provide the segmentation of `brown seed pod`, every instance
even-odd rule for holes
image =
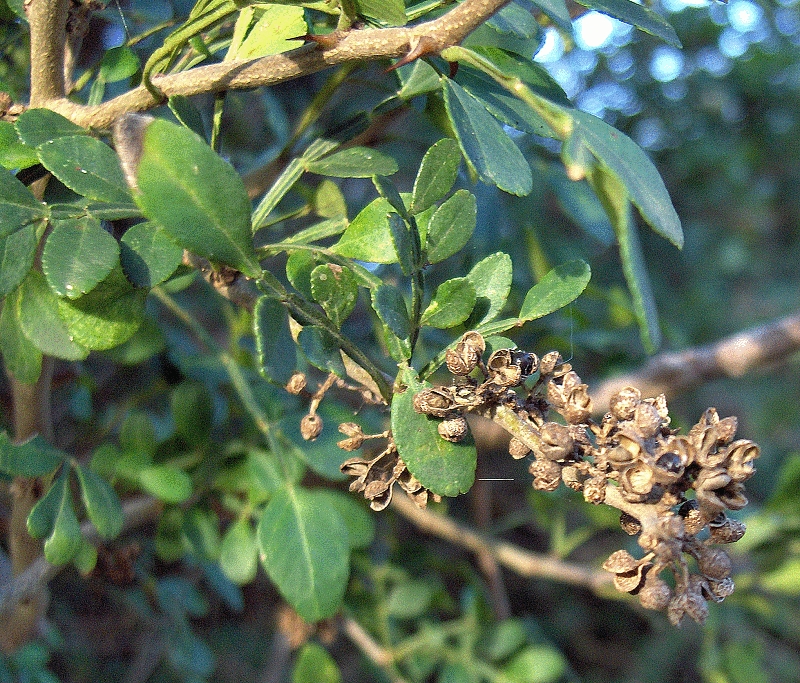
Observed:
[[[289,394],[296,395],[302,394],[307,385],[307,379],[304,373],[296,372],[291,375],[291,376],[285,387],[286,390]]]
[[[709,542],[716,544],[727,544],[736,542],[742,538],[746,530],[745,524],[740,521],[726,518],[725,523],[721,525],[709,525]]]
[[[610,398],[610,413],[619,420],[631,420],[634,415],[636,407],[641,401],[641,393],[636,387],[626,387]]]
[[[642,526],[640,522],[634,517],[628,513],[622,512],[620,516],[620,526],[626,534],[633,536],[641,532]]]
[[[308,414],[302,418],[300,426],[301,435],[304,440],[311,441],[315,440],[319,435],[323,428],[323,423],[322,419],[318,414],[314,413],[315,414]]]
[[[456,443],[461,442],[466,436],[469,430],[467,422],[464,416],[460,415],[446,418],[437,426],[437,431],[442,438],[448,441]]]
[[[417,413],[443,418],[449,415],[455,407],[454,401],[452,395],[443,388],[438,388],[434,389],[424,389],[416,394],[413,398],[412,406]]]
[[[718,581],[724,580],[730,576],[732,569],[732,564],[730,559],[725,551],[715,548],[710,548],[706,546],[700,546],[691,551],[697,560],[699,571],[706,577]]]
[[[508,446],[509,454],[515,459],[520,459],[525,457],[532,452],[531,450],[526,444],[516,437],[512,437],[509,443],[509,448]]]
[[[523,379],[521,368],[513,362],[512,350],[507,349],[499,349],[491,354],[486,364],[489,375],[489,379],[496,384],[505,387],[510,387],[517,386],[522,383]]]
[[[659,611],[665,609],[668,605],[672,597],[672,591],[666,582],[652,572],[649,571],[644,583],[637,595],[640,603],[645,609],[657,610]]]

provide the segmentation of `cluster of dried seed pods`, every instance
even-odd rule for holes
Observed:
[[[458,441],[466,432],[465,413],[475,413],[490,417],[513,433],[508,449],[514,459],[529,456],[534,488],[553,491],[562,483],[581,492],[588,503],[611,505],[622,512],[621,524],[628,533],[636,536],[645,556],[637,561],[625,550],[613,554],[603,567],[614,574],[618,589],[637,595],[643,607],[667,610],[670,620],[677,625],[685,614],[701,623],[706,618],[708,601],[721,601],[733,590],[728,554],[712,545],[736,542],[744,533],[744,524],[726,517],[726,510],[739,510],[747,504],[743,483],[755,473],[753,462],[759,455],[759,447],[750,440],[734,440],[737,424],[736,417],[722,418],[710,407],[686,436],[671,428],[665,397],[643,398],[638,389],[629,386],[612,397],[609,412],[598,422],[594,422],[588,387],[556,351],[541,357],[514,348],[494,351],[484,365],[485,342],[479,333],[469,331],[446,356],[447,367],[454,376],[452,384],[423,390],[413,398],[415,411],[443,420],[439,426],[442,437]],[[673,573],[673,587],[659,576],[664,570]],[[551,411],[562,416],[558,422],[549,418]]]

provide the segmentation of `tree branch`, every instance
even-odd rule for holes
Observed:
[[[638,371],[608,379],[599,385],[592,395],[593,404],[599,413],[607,409],[611,396],[626,386],[634,386],[640,389],[643,396],[656,396],[663,393],[669,398],[681,392],[717,379],[728,377],[737,378],[760,367],[784,362],[789,356],[800,351],[800,313],[796,313],[766,324],[737,333],[714,343],[673,353],[662,353],[652,358]]]
[[[28,19],[30,26],[31,79],[30,106],[42,106],[49,101],[63,99],[65,95],[64,62],[66,39],[66,28],[69,0],[32,0],[27,6]]]
[[[437,19],[411,27],[399,28],[353,30],[339,33],[333,46],[322,48],[317,45],[306,45],[295,50],[254,60],[237,60],[193,68],[185,72],[153,77],[153,83],[165,96],[190,95],[236,89],[245,89],[278,84],[348,62],[401,57],[415,48],[424,40],[424,54],[437,54],[447,47],[457,44],[473,30],[505,5],[510,0],[465,0],[460,4]],[[46,106],[83,126],[104,129],[124,113],[147,110],[161,103],[142,85],[107,102],[95,106],[81,105],[63,98],[63,82],[60,96],[47,98]],[[36,100],[40,106],[45,102]]]

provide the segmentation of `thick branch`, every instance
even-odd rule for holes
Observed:
[[[546,579],[585,587],[596,591],[610,583],[611,577],[608,573],[590,569],[549,556],[528,551],[507,542],[488,538],[448,518],[418,507],[405,496],[394,496],[392,503],[394,509],[422,530],[473,552],[489,554],[505,567],[524,577]]]
[[[64,73],[64,61],[66,38],[66,28],[69,0],[32,0],[27,7],[28,18],[30,26],[31,56],[31,87],[30,102],[31,106],[41,106],[48,101],[64,98],[65,94]]]
[[[626,386],[634,386],[640,389],[643,396],[656,396],[663,393],[669,398],[681,392],[717,379],[728,377],[740,377],[757,368],[783,362],[791,355],[800,351],[800,313],[796,313],[773,322],[741,332],[711,344],[674,353],[663,353],[653,357],[644,367],[635,372],[605,380],[592,394],[593,404],[599,413],[607,410],[611,396]]]
[[[165,96],[182,95],[190,96],[203,93],[268,86],[287,81],[347,62],[364,61],[403,56],[419,45],[420,39],[425,41],[425,54],[437,54],[445,48],[458,43],[493,14],[507,4],[508,0],[466,0],[440,18],[407,28],[369,29],[348,31],[341,34],[332,47],[322,48],[316,45],[307,45],[292,51],[255,60],[239,60],[198,67],[185,72],[153,77],[153,83]],[[115,119],[127,112],[143,111],[160,104],[145,87],[141,86],[97,106],[80,105],[62,98],[47,102],[47,106],[85,127],[108,128]]]

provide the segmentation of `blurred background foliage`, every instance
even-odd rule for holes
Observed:
[[[554,582],[504,575],[505,609],[465,551],[428,538],[388,511],[374,517],[375,540],[357,555],[345,608],[384,645],[402,649],[407,680],[548,682],[733,683],[799,680],[800,662],[800,387],[797,359],[738,379],[712,382],[669,399],[674,421],[688,427],[709,404],[740,419],[739,434],[762,445],[759,473],[748,485],[752,503],[741,515],[749,531],[734,547],[736,593],[711,611],[707,625],[672,628],[662,614],[645,612],[630,600]],[[794,1],[666,2],[659,6],[684,43],[681,50],[574,4],[575,35],[544,26],[531,46],[575,103],[627,133],[652,155],[683,221],[686,243],[681,253],[649,231],[641,231],[667,351],[700,345],[796,311],[800,282],[800,12]],[[211,561],[170,561],[170,544],[195,544],[196,558],[212,555],[219,538],[198,518],[191,539],[162,526],[133,533],[100,556],[101,571],[87,581],[66,571],[52,584],[51,631],[0,666],[0,680],[131,681],[348,681],[399,680],[400,673],[369,663],[335,623],[310,628],[294,621],[262,574],[241,590],[224,579]],[[478,183],[478,228],[470,245],[436,271],[441,280],[462,274],[489,252],[507,251],[514,261],[516,310],[529,287],[553,265],[576,257],[590,261],[594,277],[586,294],[564,311],[528,325],[513,338],[520,347],[537,352],[558,348],[589,384],[619,371],[634,369],[646,362],[609,226],[595,199],[571,186],[550,140],[520,138],[535,175],[534,192],[520,199]],[[249,446],[248,422],[219,373],[175,321],[153,309],[161,326],[122,348],[59,368],[55,398],[61,446],[78,453],[137,420],[148,423],[146,448],[181,451],[210,469]],[[397,90],[396,76],[379,63],[318,73],[271,89],[226,94],[221,149],[253,188],[264,187],[280,169],[298,119],[337,78],[349,77],[324,106],[315,133],[330,135],[352,130],[353,116],[370,111]],[[572,491],[532,492],[524,466],[490,445],[482,450],[478,476],[511,481],[478,481],[469,495],[447,502],[450,514],[531,549],[595,566],[622,541],[614,511],[587,507]],[[390,154],[401,164],[395,183],[409,191],[422,153],[443,134],[443,113],[423,97],[373,115],[358,140]],[[190,1],[134,0],[110,5],[95,15],[78,66],[93,69],[109,46],[188,13]],[[248,317],[196,283],[180,301],[234,349],[249,350]],[[24,38],[4,5],[0,33],[0,86],[24,97],[26,65]],[[259,399],[270,414],[296,423],[303,410],[299,401],[263,385]],[[375,196],[368,181],[346,180],[340,186],[351,218]],[[176,416],[174,395],[199,389],[201,410]],[[317,188],[302,184],[281,205],[289,217]],[[312,446],[320,458],[342,459],[333,434]],[[361,344],[374,338],[366,316],[348,328]],[[352,414],[352,407],[330,405],[329,428]],[[143,59],[161,40],[155,35],[135,44]],[[209,128],[213,97],[195,99]],[[107,97],[128,88],[125,83],[107,83]],[[143,365],[126,366],[157,350]]]

